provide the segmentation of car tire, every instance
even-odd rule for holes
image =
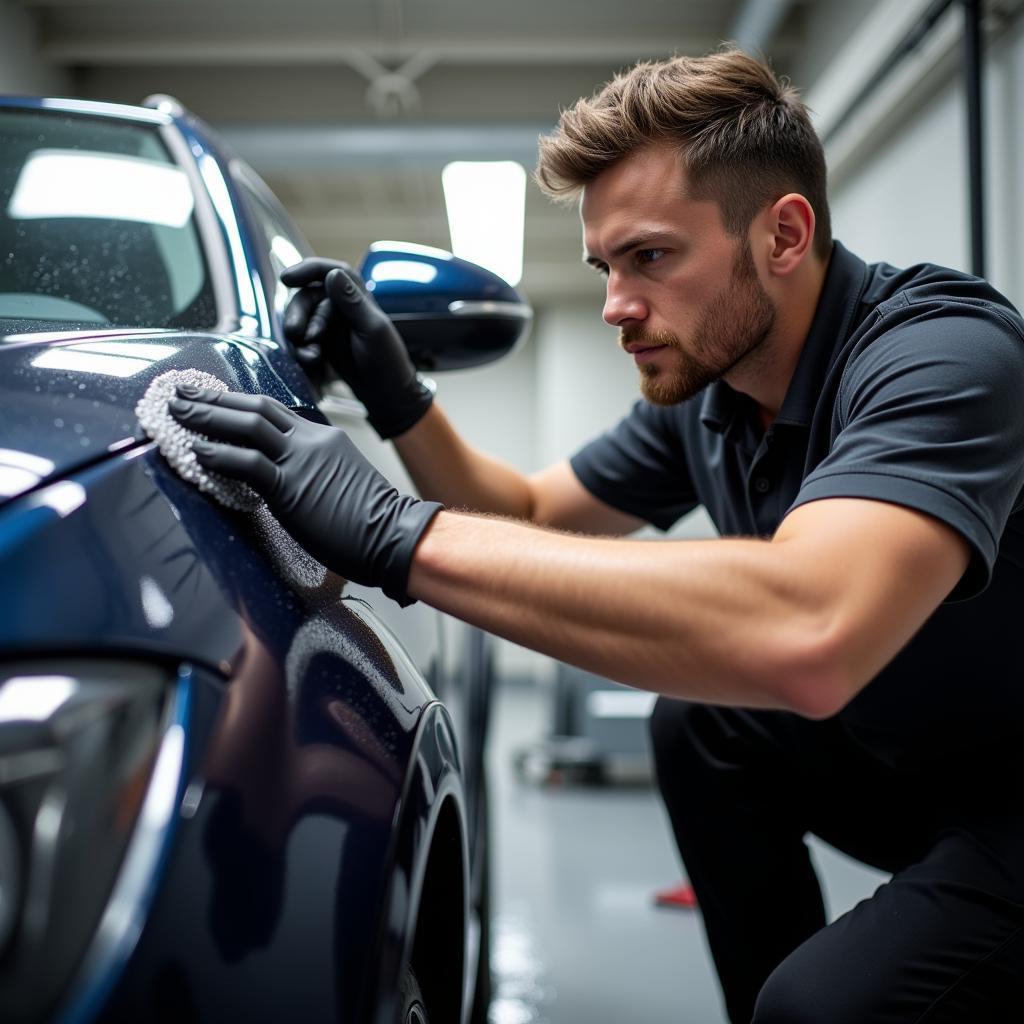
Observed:
[[[412,968],[409,964],[405,970],[400,990],[400,1008],[397,1020],[398,1024],[429,1024],[430,1019],[418,980]]]
[[[490,959],[491,907],[491,854],[489,840],[485,844],[481,868],[481,899],[479,909],[481,934],[473,1001],[468,1024],[487,1024],[492,996],[492,979]],[[482,782],[479,796],[478,831],[490,839],[488,790],[485,775],[482,771]]]

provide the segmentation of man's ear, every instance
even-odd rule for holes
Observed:
[[[768,271],[777,276],[785,276],[794,271],[812,251],[816,223],[814,211],[807,199],[799,193],[790,193],[781,197],[762,214],[770,243],[768,258]]]

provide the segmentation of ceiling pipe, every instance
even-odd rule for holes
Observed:
[[[971,272],[980,278],[985,272],[985,224],[983,126],[983,44],[981,0],[934,0],[928,8],[888,55],[875,73],[834,121],[823,139],[826,144],[837,135],[899,64],[919,47],[932,32],[950,7],[961,6],[963,13],[962,50],[962,75],[965,95],[968,178],[968,201]]]
[[[948,9],[957,0],[934,0],[889,53],[872,76],[846,106],[842,113],[833,120],[823,139],[826,144],[840,132],[878,87],[905,58],[919,47]]]
[[[983,126],[983,45],[981,25],[981,0],[962,0],[964,12],[963,67],[966,96],[966,115],[972,273],[982,278],[985,274],[985,197],[984,193]]]
[[[334,172],[418,167],[438,170],[451,160],[515,160],[530,168],[536,163],[538,135],[551,131],[551,123],[518,123],[502,125],[472,124],[420,124],[392,121],[364,124],[315,123],[303,125],[269,123],[261,125],[222,123],[217,128],[232,147],[260,173],[268,175],[298,170]]]

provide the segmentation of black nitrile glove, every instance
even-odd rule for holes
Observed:
[[[249,484],[265,499],[272,513],[301,545],[328,568],[353,581],[380,588],[401,605],[413,603],[406,591],[412,556],[417,543],[441,505],[401,494],[366,460],[342,429],[308,421],[271,398],[178,386],[179,398],[171,401],[167,408],[179,422],[222,443],[195,442],[193,447],[201,466]]]
[[[299,348],[318,347],[366,408],[369,422],[383,439],[391,438],[408,430],[425,414],[433,399],[432,392],[420,381],[402,338],[389,318],[367,292],[358,274],[344,262],[310,257],[282,272],[281,281],[288,286],[301,288],[291,299],[284,314],[284,335]]]

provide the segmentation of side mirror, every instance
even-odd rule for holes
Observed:
[[[512,286],[490,271],[438,249],[403,242],[381,241],[372,243],[359,268],[367,288],[394,323],[402,337],[417,368],[430,372],[488,364],[508,354],[526,335],[532,319],[532,309]]]

